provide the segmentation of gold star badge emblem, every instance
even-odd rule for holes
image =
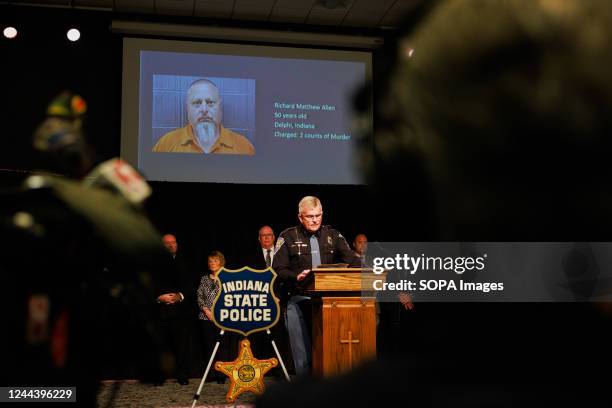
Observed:
[[[278,360],[274,358],[259,360],[254,357],[248,340],[245,339],[241,341],[238,356],[233,362],[216,362],[215,369],[223,373],[229,377],[230,381],[229,391],[226,395],[226,401],[230,402],[234,402],[239,395],[245,392],[252,392],[260,396],[265,391],[264,376],[269,370],[278,365]]]

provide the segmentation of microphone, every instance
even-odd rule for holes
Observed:
[[[100,164],[88,175],[84,181],[84,185],[106,189],[119,194],[133,204],[138,205],[144,202],[144,200],[150,196],[152,192],[151,188],[139,173],[131,166],[119,158],[114,158]]]

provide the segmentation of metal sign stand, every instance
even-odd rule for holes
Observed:
[[[196,404],[199,399],[200,395],[213,362],[221,341],[224,334],[224,330],[221,330],[217,338],[217,341],[214,348],[209,360],[205,371],[200,383],[197,391],[193,398],[192,408],[195,408]]]
[[[289,375],[285,366],[282,358],[280,354],[273,338],[269,329],[267,327],[266,332],[270,340],[277,357],[280,364],[283,370],[285,377],[289,383],[290,382],[291,382]]]

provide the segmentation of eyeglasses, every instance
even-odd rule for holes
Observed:
[[[311,214],[307,215],[301,214],[301,218],[302,217],[308,220],[312,220],[319,219],[321,218],[323,214],[321,213],[317,214],[315,214],[309,215]]]

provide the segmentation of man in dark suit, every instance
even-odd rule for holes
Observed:
[[[275,235],[273,230],[269,225],[264,225],[259,229],[258,236],[259,245],[252,253],[245,266],[259,270],[264,270],[272,265],[274,255]],[[253,350],[257,358],[266,358],[277,357],[271,345],[269,338],[265,332],[256,333],[250,336]],[[270,330],[285,364],[291,360],[285,357],[289,355],[287,334],[285,329],[282,324],[277,324]],[[275,282],[274,289],[276,296],[281,297],[278,276]],[[271,375],[281,375],[280,369],[276,368],[271,371]]]
[[[195,311],[195,296],[196,286],[191,271],[182,255],[178,251],[178,245],[174,235],[166,234],[163,238],[163,243],[172,258],[168,263],[167,271],[160,279],[160,288],[157,300],[160,305],[160,320],[166,346],[171,349],[175,357],[177,382],[182,385],[188,384],[190,342]]]
[[[242,266],[247,266],[253,269],[260,270],[264,270],[270,266],[271,268],[274,257],[275,234],[273,230],[269,225],[264,225],[259,229],[258,238],[259,245],[252,251],[246,259],[245,265],[239,265]],[[280,285],[280,280],[277,276],[274,287],[275,294],[280,299],[282,295],[282,289]]]
[[[259,244],[258,248],[253,253],[246,266],[248,266],[254,269],[262,270],[272,265],[274,254],[275,235],[273,230],[269,225],[264,225],[259,230],[258,238]]]

